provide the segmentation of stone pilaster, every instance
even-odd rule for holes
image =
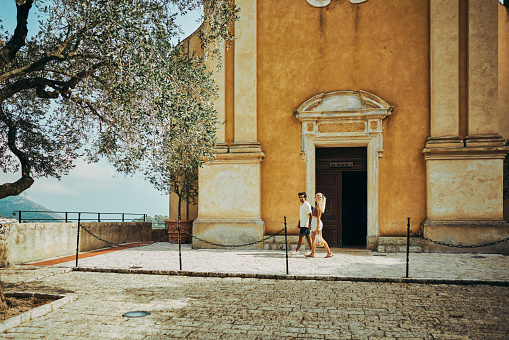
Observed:
[[[225,96],[226,88],[226,82],[224,62],[225,62],[224,43],[222,40],[218,49],[218,55],[213,59],[206,62],[207,68],[213,72],[213,76],[218,87],[218,95],[213,104],[218,114],[219,124],[216,131],[216,139],[217,137],[216,150],[217,153],[223,153],[228,151],[228,147],[225,141],[225,122],[226,100]],[[218,67],[219,61],[223,64]]]
[[[497,50],[497,2],[448,0],[430,0],[430,14],[431,32],[431,132],[423,152],[426,162],[427,186],[427,218],[423,223],[424,235],[434,240],[454,244],[468,245],[486,243],[503,239],[509,231],[509,225],[503,221],[503,162],[507,149],[502,138],[498,133],[497,96],[498,89],[497,68],[498,57]],[[424,248],[429,251],[455,252],[468,251],[473,249],[451,248],[425,243]],[[509,245],[500,244],[496,247],[475,249],[480,252],[509,251]],[[467,127],[466,136],[460,137],[462,112],[461,103],[464,103],[464,117]],[[466,76],[462,76],[461,58],[467,63],[465,70]],[[467,89],[462,96],[461,88]],[[467,45],[461,49],[462,41]]]
[[[468,0],[468,17],[469,21],[468,30],[468,135],[473,137],[476,145],[483,144],[492,145],[492,138],[497,145],[498,125],[497,113],[498,103],[498,1]],[[469,143],[471,138],[467,136],[467,146]],[[482,141],[477,137],[483,136]]]
[[[460,30],[460,11],[459,0],[430,0],[430,39],[431,47],[430,51],[431,83],[431,131],[428,143],[436,147],[463,146],[463,142],[459,136],[460,88],[459,79],[460,65],[459,52]]]
[[[234,109],[235,113],[234,124],[234,141],[230,148],[230,152],[236,153],[255,152],[261,152],[260,146],[257,140],[257,42],[256,44],[257,18],[257,0],[236,0],[236,5],[242,10],[242,14],[236,24],[235,29],[234,63],[235,67],[234,86]]]
[[[233,142],[229,147],[224,143],[219,143],[217,147],[216,160],[207,164],[199,170],[199,185],[198,216],[193,225],[193,235],[213,243],[236,245],[254,242],[262,239],[264,234],[264,222],[261,218],[261,162],[264,156],[257,138],[257,81],[256,56],[257,52],[256,37],[256,0],[235,0],[236,5],[241,9],[240,19],[235,24],[235,40],[233,45],[234,67],[233,79],[229,76],[222,80],[225,88],[233,84],[233,125]],[[193,248],[215,248],[216,246],[193,238]],[[218,135],[219,142],[225,142],[224,128]],[[250,248],[262,248],[263,242],[248,246]]]

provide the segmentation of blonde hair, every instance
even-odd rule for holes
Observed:
[[[326,204],[326,198],[322,193],[318,193],[314,196],[318,198],[317,204],[320,208],[322,212],[322,214],[325,210]]]

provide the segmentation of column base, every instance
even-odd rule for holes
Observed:
[[[423,229],[424,237],[447,244],[466,246],[488,244],[497,241],[501,241],[509,236],[509,223],[502,220],[489,221],[463,220],[443,221],[426,219],[423,223]],[[482,253],[487,254],[491,253],[504,254],[509,254],[509,241],[486,247],[466,248],[451,247],[437,244],[424,240],[423,245],[424,251],[429,252],[456,253]]]
[[[193,237],[192,246],[193,249],[226,249],[228,248],[204,242],[206,241],[217,244],[224,245],[237,245],[246,244],[262,240],[264,236],[264,221],[259,218],[232,218],[228,219],[212,218],[203,219],[199,218],[193,222],[193,236],[202,240],[199,240]],[[241,249],[263,249],[265,243],[259,242],[257,243],[248,245],[241,247],[234,247]]]
[[[216,145],[214,149],[216,153],[217,154],[228,153],[229,151],[228,145],[225,143],[216,143]]]
[[[458,136],[452,136],[448,137],[428,137],[428,138],[426,142],[426,148],[455,148],[464,147],[464,140],[463,140]]]
[[[499,135],[484,135],[482,136],[467,136],[465,140],[465,143],[467,147],[504,147],[505,145],[505,140]]]
[[[261,146],[260,143],[256,142],[234,142],[230,147],[230,153],[258,153],[262,152]]]
[[[377,251],[378,247],[379,237],[378,235],[374,236],[367,235],[366,240],[366,249],[369,250],[373,251]]]

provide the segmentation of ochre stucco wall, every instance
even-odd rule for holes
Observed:
[[[424,220],[426,209],[425,184],[425,163],[421,152],[429,132],[429,10],[427,1],[368,1],[356,6],[347,1],[333,1],[326,8],[314,8],[302,0],[282,1],[258,0],[258,56],[257,63],[258,139],[266,156],[262,163],[261,182],[261,208],[267,234],[278,231],[283,226],[283,216],[287,216],[290,227],[296,225],[298,218],[298,192],[305,189],[305,163],[301,156],[301,124],[292,114],[304,101],[319,93],[340,90],[365,90],[378,96],[395,107],[393,115],[384,121],[384,153],[380,163],[379,236],[403,235],[406,231],[406,218],[410,217],[415,228]]]
[[[498,71],[499,79],[499,87],[498,98],[499,106],[498,110],[499,114],[499,132],[505,140],[509,139],[509,10],[503,6],[499,6],[499,34],[498,38],[499,44],[499,73]],[[509,222],[509,199],[504,200],[504,219]]]
[[[499,9],[499,35],[498,39],[499,43],[499,90],[498,94],[499,106],[499,132],[505,139],[509,139],[509,10],[500,4]]]

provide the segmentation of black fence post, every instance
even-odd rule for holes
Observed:
[[[80,235],[80,227],[81,213],[78,213],[78,218],[77,235],[77,239],[76,256],[76,265],[74,266],[78,267],[78,259],[79,253]]]
[[[68,221],[68,212],[65,212],[65,223],[69,222]]]
[[[286,259],[286,273],[288,276],[289,272],[288,255],[288,250],[287,233],[287,225],[286,216],[284,216],[284,220],[285,236],[285,241]]]
[[[409,278],[409,256],[410,238],[410,217],[408,217],[407,220],[407,240],[406,259],[406,278]]]
[[[22,221],[21,213],[23,212],[19,211],[18,210],[19,216],[19,223],[23,222]]]
[[[179,265],[180,271],[182,271],[182,267],[181,250],[181,240],[180,225],[180,221],[181,217],[180,216],[180,212],[178,215],[178,235],[179,253]]]
[[[100,217],[100,213],[98,213],[98,222],[101,222]]]

